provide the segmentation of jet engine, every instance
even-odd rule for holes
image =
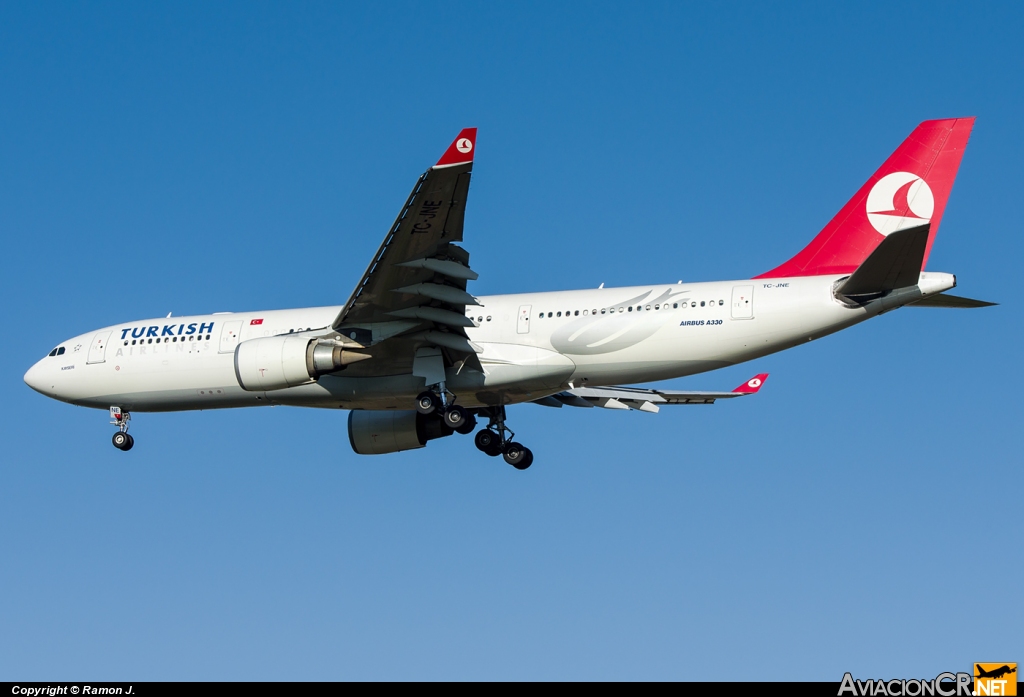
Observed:
[[[241,387],[248,391],[269,391],[283,389],[313,382],[322,375],[340,370],[351,363],[370,358],[367,354],[356,353],[333,343],[305,337],[283,335],[253,339],[242,342],[236,347],[234,361],[236,376]]]
[[[436,414],[423,415],[414,410],[382,410],[378,411],[354,410],[349,413],[348,429],[352,450],[358,454],[383,454],[425,447],[428,440],[449,436],[453,433]]]

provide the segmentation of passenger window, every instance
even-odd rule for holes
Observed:
[[[594,309],[591,311],[593,315],[596,315],[598,311],[596,310],[598,309]]]
[[[588,315],[588,310],[585,309],[583,312],[583,315],[586,316]]]
[[[651,306],[649,305],[647,305],[645,309],[649,311],[651,310]]]
[[[660,305],[659,304],[655,304],[654,308],[655,310],[659,310],[660,309]]]
[[[560,317],[561,317],[562,314],[560,310],[558,313],[557,311],[557,316]]]
[[[724,306],[724,300],[719,300],[718,304],[720,305],[718,306]]]
[[[696,307],[696,302],[691,302],[690,306],[692,307]]]
[[[490,322],[492,318],[491,316],[487,316],[486,319],[486,321]]]
[[[633,311],[633,307],[631,306],[629,306],[628,309],[629,312],[632,312]]]
[[[574,314],[574,316],[579,316],[579,310],[576,310]]]
[[[705,301],[701,301],[700,304],[701,307],[705,307]]]
[[[673,303],[673,308],[678,308],[678,303]]]

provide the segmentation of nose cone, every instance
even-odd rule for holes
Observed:
[[[44,365],[45,358],[35,364],[25,373],[24,378],[25,383],[34,390],[43,394],[49,396],[52,390],[52,385],[46,382],[48,379],[48,372]]]

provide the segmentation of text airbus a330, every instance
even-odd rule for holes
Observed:
[[[691,375],[744,362],[830,334],[902,306],[979,307],[992,304],[943,294],[956,285],[954,275],[923,271],[975,119],[965,118],[923,122],[807,246],[787,262],[753,279],[475,297],[466,288],[477,276],[463,247],[463,222],[476,143],[476,129],[464,129],[436,163],[419,178],[401,212],[345,305],[145,320],[110,326],[66,340],[28,370],[24,382],[42,394],[77,405],[110,410],[115,425],[114,446],[128,451],[135,441],[128,433],[131,413],[273,405],[350,409],[348,428],[352,448],[359,454],[381,454],[423,447],[431,439],[476,431],[478,417],[488,421],[474,437],[477,448],[522,470],[533,462],[532,451],[515,441],[506,421],[506,406],[517,403],[657,411],[661,405],[700,404],[756,393],[767,376],[762,373],[730,392],[689,392],[619,386]]]

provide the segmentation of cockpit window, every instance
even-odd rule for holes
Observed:
[[[65,348],[63,347],[58,347],[56,356],[57,355],[59,356],[64,354],[65,352]]]
[[[59,348],[54,348],[48,355],[49,357],[53,357],[57,355],[58,349]]]

